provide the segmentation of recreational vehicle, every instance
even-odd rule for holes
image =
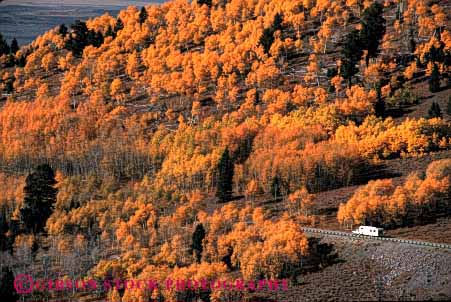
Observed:
[[[379,228],[370,226],[360,226],[357,230],[351,231],[355,234],[369,236],[379,237],[383,236],[383,228]]]

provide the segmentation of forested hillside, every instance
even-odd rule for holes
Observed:
[[[309,241],[300,226],[314,226],[321,221],[320,196],[333,189],[357,188],[348,199],[337,201],[333,220],[342,227],[363,224],[393,229],[418,225],[449,216],[451,209],[451,35],[449,24],[451,3],[447,0],[362,1],[354,0],[174,0],[163,4],[122,10],[117,17],[106,14],[90,20],[58,26],[21,49],[0,37],[0,243],[3,267],[18,273],[32,270],[35,276],[111,278],[192,279],[242,278],[246,280],[287,278],[295,282],[300,275],[332,265],[321,244]],[[107,290],[97,295],[115,301],[184,300],[224,301],[249,298],[248,293],[218,289],[178,291],[161,288],[153,290]],[[382,166],[411,158],[428,158],[440,152],[441,159],[399,175],[392,175]]]

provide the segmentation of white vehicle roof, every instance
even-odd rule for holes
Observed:
[[[375,229],[379,230],[383,230],[383,228],[376,227],[370,226],[361,226],[359,228]]]

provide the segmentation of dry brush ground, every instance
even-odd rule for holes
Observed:
[[[417,300],[448,300],[451,296],[451,278],[449,271],[451,260],[451,252],[388,242],[371,242],[358,239],[323,237],[321,242],[333,244],[338,254],[338,260],[335,264],[328,266],[321,270],[303,275],[298,278],[299,284],[293,285],[289,291],[283,294],[272,295],[272,299],[279,301],[372,301],[377,300],[382,301]]]

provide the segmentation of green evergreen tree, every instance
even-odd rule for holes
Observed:
[[[440,89],[440,73],[437,64],[434,63],[431,75],[429,79],[429,88],[430,92],[434,93],[439,91]]]
[[[117,36],[116,35],[111,25],[109,25],[105,33],[105,37],[112,37],[113,39]]]
[[[116,34],[125,27],[124,26],[122,19],[121,21],[121,18],[118,18],[114,27],[114,31]]]
[[[337,68],[333,67],[332,68],[328,68],[327,71],[326,75],[328,79],[332,79],[334,77],[338,74],[338,72]]]
[[[13,38],[12,42],[11,43],[10,50],[11,54],[15,55],[19,49],[19,47],[18,42],[16,38]]]
[[[429,62],[437,62],[441,63],[444,62],[447,56],[444,51],[445,44],[441,41],[439,43],[439,47],[436,47],[434,44],[431,48],[430,46],[429,52],[426,53],[424,57],[426,63]]]
[[[414,33],[413,29],[410,29],[409,32],[409,43],[408,48],[409,46],[409,51],[412,53],[414,53],[416,49],[416,45]]]
[[[24,54],[23,54],[18,58],[16,63],[18,67],[25,67],[26,63],[26,58],[28,57]]]
[[[95,47],[99,47],[103,44],[104,40],[103,34],[99,31],[91,30],[88,29],[86,23],[78,20],[71,26],[71,32],[69,38],[66,43],[66,49],[67,49],[73,52],[74,56],[80,57],[83,53],[84,48],[91,45]]]
[[[282,190],[282,182],[281,178],[277,175],[274,177],[273,178],[271,184],[271,193],[275,200],[281,196]]]
[[[20,209],[21,217],[21,221],[27,233],[38,233],[43,231],[47,220],[52,213],[56,202],[57,189],[54,187],[56,183],[54,172],[50,166],[46,164],[37,167],[34,172],[33,172],[27,176],[24,189],[24,200],[22,208]]]
[[[282,30],[283,28],[282,23],[283,25],[283,15],[279,13],[276,13],[276,14],[273,21],[272,28],[273,32],[274,32],[278,30]]]
[[[275,39],[274,38],[274,33],[278,30],[282,30],[283,17],[281,14],[277,13],[274,18],[273,23],[270,28],[265,28],[261,37],[260,38],[259,43],[263,48],[266,54],[269,54],[269,51]]]
[[[231,199],[232,193],[232,184],[234,172],[234,165],[232,160],[230,156],[228,148],[226,148],[222,154],[218,164],[218,183],[216,195],[222,203]]]
[[[428,118],[438,118],[442,117],[442,114],[441,109],[438,103],[434,102],[433,102],[429,110],[428,111]]]
[[[348,80],[348,85],[351,86],[352,77],[359,71],[356,66],[359,62],[363,54],[363,49],[359,30],[353,30],[347,35],[342,51],[342,57],[343,55],[342,63],[340,69],[340,73],[343,78]]]
[[[99,31],[97,32],[93,30],[89,30],[87,38],[87,45],[91,45],[98,48],[99,47],[103,44],[104,40],[103,34]]]
[[[147,20],[148,16],[148,15],[147,11],[145,7],[142,7],[139,15],[139,22],[141,25]]]
[[[7,80],[6,79],[5,87],[6,93],[7,93],[11,94],[14,90],[14,84],[15,78],[13,78],[15,77],[11,78]]]
[[[230,271],[234,269],[232,261],[233,249],[233,247],[229,246],[227,248],[227,253],[226,255],[222,257],[221,261],[225,264]]]
[[[375,115],[378,117],[384,117],[386,108],[385,101],[382,99],[381,86],[379,82],[376,86],[377,99],[375,104],[374,107],[375,111]]]
[[[68,40],[66,43],[66,49],[71,50],[74,55],[75,56],[80,57],[83,53],[84,48],[88,45],[88,37],[89,31],[87,27],[86,23],[76,19],[75,24],[71,25],[71,31],[72,31]]]
[[[274,33],[272,29],[273,28],[265,28],[261,37],[260,38],[259,43],[261,44],[263,48],[265,53],[268,54],[271,47],[274,41]]]
[[[10,249],[9,241],[6,235],[9,229],[8,221],[7,220],[6,209],[2,208],[0,212],[0,251],[5,251]]]
[[[6,267],[3,267],[1,272],[0,287],[0,293],[1,301],[4,302],[14,302],[18,301],[20,297],[14,287],[14,279],[15,279],[14,275],[12,271],[9,267],[5,266]]]
[[[191,248],[195,255],[197,263],[200,263],[201,261],[203,249],[202,241],[204,240],[206,233],[204,228],[202,224],[198,224],[192,236],[192,241]]]
[[[199,6],[206,5],[209,7],[213,6],[212,5],[212,0],[198,0],[197,3]]]
[[[6,55],[5,67],[7,68],[15,66],[16,63],[15,56],[10,53],[11,54]]]
[[[4,39],[2,34],[0,32],[0,57],[4,55],[6,55],[10,53],[10,48],[6,40]]]
[[[66,37],[67,33],[68,33],[68,29],[65,24],[61,24],[58,29],[58,34],[62,36],[63,38]]]
[[[369,63],[369,59],[378,57],[378,51],[380,43],[386,31],[386,21],[383,16],[383,6],[377,2],[372,2],[374,3],[363,11],[361,20],[362,28],[360,34],[363,47],[367,50],[367,54],[365,58],[367,66]]]

